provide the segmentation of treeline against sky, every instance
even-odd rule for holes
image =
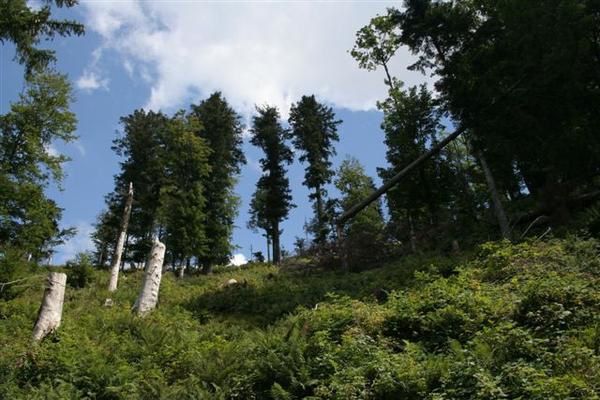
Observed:
[[[297,239],[295,252],[339,259],[340,232],[348,255],[355,266],[372,264],[391,254],[465,248],[479,242],[497,238],[515,240],[532,235],[560,234],[575,230],[598,236],[600,225],[600,4],[594,0],[458,1],[406,0],[402,8],[390,8],[357,32],[355,45],[350,52],[360,67],[383,75],[389,94],[377,104],[383,116],[387,163],[377,171],[383,182],[438,143],[455,128],[465,132],[377,201],[336,231],[335,219],[374,190],[373,181],[355,159],[346,159],[336,171],[331,162],[342,129],[331,108],[313,96],[302,96],[291,108],[288,121],[282,121],[278,109],[268,105],[257,107],[249,127],[251,142],[265,153],[260,162],[263,171],[251,201],[249,228],[262,230],[271,246],[275,263],[282,257],[280,226],[296,202],[311,201],[315,215],[306,225],[311,240]],[[126,262],[141,263],[148,250],[151,237],[157,235],[167,243],[169,264],[196,265],[205,271],[228,261],[232,250],[231,236],[240,201],[234,190],[244,158],[241,148],[243,128],[239,115],[219,92],[173,115],[139,110],[121,118],[122,130],[113,145],[122,162],[104,212],[99,217],[94,235],[98,264],[107,262],[115,242],[128,183],[133,182],[135,196],[125,258]],[[0,158],[0,245],[39,260],[73,232],[59,229],[61,209],[44,194],[44,187],[61,180],[64,157],[52,149],[53,140],[74,141],[76,117],[69,110],[71,95],[67,79],[48,68],[54,55],[35,46],[45,36],[83,34],[83,27],[75,22],[51,20],[51,2],[37,12],[18,1],[9,1],[10,13],[0,29],[0,38],[16,43],[18,61],[26,66],[27,89],[7,114],[0,116],[1,141]],[[397,50],[403,46],[411,49],[417,61],[408,67],[431,77],[432,84],[406,88],[390,69]],[[310,194],[309,199],[292,199],[286,170],[293,161],[294,147],[305,170],[305,182]],[[326,191],[333,184],[340,193],[335,199]],[[54,4],[73,7],[73,0]]]

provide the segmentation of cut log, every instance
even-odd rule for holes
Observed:
[[[54,331],[60,326],[61,322],[67,276],[65,273],[51,272],[48,276],[42,302],[38,315],[36,323],[33,330],[33,340],[37,342],[41,340],[50,333]]]
[[[108,290],[112,292],[117,289],[119,272],[123,250],[125,244],[129,219],[131,212],[133,200],[133,184],[130,182],[129,187],[128,194],[124,210],[118,239],[112,259],[111,264],[111,275]]]
[[[162,275],[162,270],[166,247],[157,238],[154,242],[146,263],[144,277],[140,293],[133,307],[133,310],[137,315],[142,316],[153,310],[156,306],[158,301],[160,284]]]

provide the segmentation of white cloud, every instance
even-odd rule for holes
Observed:
[[[86,155],[86,150],[83,144],[80,140],[76,140],[76,141],[72,143],[73,147],[77,150],[80,156],[83,157]]]
[[[93,242],[90,235],[93,233],[94,229],[92,225],[86,222],[81,221],[75,225],[77,231],[76,235],[63,244],[55,248],[55,256],[53,260],[53,264],[58,265],[62,265],[67,261],[73,259],[77,253],[87,251],[93,249]]]
[[[56,157],[60,155],[60,153],[53,144],[46,144],[44,147],[46,152],[49,156]]]
[[[248,262],[244,254],[240,253],[236,254],[234,254],[230,259],[230,264],[228,265],[238,266],[246,264]]]
[[[99,74],[93,71],[85,70],[81,77],[76,81],[76,86],[81,90],[90,92],[95,90],[100,89],[108,90],[108,79],[99,77]]]
[[[137,0],[123,0],[111,2],[83,2],[87,16],[86,26],[105,38],[102,47],[115,50],[136,74],[151,85],[147,107],[154,109],[166,108],[171,109],[187,105],[197,95],[205,96],[215,90],[222,90],[234,107],[245,113],[253,112],[254,104],[277,104],[285,118],[290,105],[302,95],[312,93],[337,106],[357,110],[373,109],[377,100],[386,97],[382,71],[368,72],[359,68],[347,51],[353,46],[356,32],[378,13],[384,13],[387,5],[380,2],[348,3],[272,2],[178,2],[176,6],[169,2],[144,2]],[[391,66],[395,74],[410,84],[421,82],[424,78],[417,73],[406,71],[405,67],[413,60],[406,49],[402,49]]]

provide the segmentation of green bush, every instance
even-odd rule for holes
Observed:
[[[85,288],[92,280],[92,256],[86,253],[78,253],[73,260],[68,261],[65,266],[68,270],[68,284],[75,288]]]
[[[463,260],[424,256],[407,257],[382,268],[351,274],[331,272],[294,273],[259,264],[237,269],[224,268],[210,276],[189,276],[182,280],[168,274],[163,275],[158,309],[143,319],[130,313],[144,275],[137,270],[121,274],[119,290],[111,294],[113,307],[104,307],[108,272],[91,269],[82,275],[88,283],[66,293],[62,325],[56,334],[33,347],[29,340],[43,291],[42,280],[33,279],[0,303],[0,398],[191,399],[414,399],[418,400],[479,399],[598,399],[600,376],[600,331],[596,241],[573,238],[513,245],[507,242],[488,243],[476,256]],[[27,277],[44,276],[26,265],[16,275]],[[86,262],[70,263],[69,280],[73,285],[74,270]],[[227,287],[224,283],[233,277],[241,284]],[[383,291],[390,294],[387,299],[377,295]]]

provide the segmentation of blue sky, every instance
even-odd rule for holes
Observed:
[[[348,53],[353,44],[355,32],[388,6],[399,4],[391,2],[338,2],[324,3],[242,2],[147,1],[85,1],[71,10],[61,10],[55,15],[77,19],[86,25],[86,36],[60,39],[41,45],[57,50],[56,70],[69,75],[76,99],[71,108],[77,115],[79,141],[71,144],[54,143],[54,148],[71,156],[72,161],[65,165],[67,174],[62,191],[50,187],[49,194],[64,210],[62,225],[78,227],[78,235],[57,250],[54,263],[62,263],[79,251],[90,249],[91,225],[104,206],[104,196],[113,189],[113,176],[118,170],[119,160],[110,148],[119,126],[119,118],[141,108],[160,110],[169,113],[199,101],[219,89],[245,120],[249,120],[255,103],[277,105],[286,119],[289,106],[304,94],[312,94],[333,107],[337,117],[345,121],[339,126],[340,139],[334,166],[348,155],[358,158],[371,176],[376,177],[376,168],[386,165],[380,114],[375,108],[375,102],[385,96],[382,72],[360,70]],[[249,256],[251,248],[265,252],[264,237],[246,229],[249,200],[260,174],[257,164],[262,154],[245,139],[244,150],[249,162],[243,169],[237,189],[242,201],[233,240],[239,248],[236,252]],[[304,237],[303,224],[311,215],[308,192],[302,185],[304,167],[296,160],[288,172],[296,206],[283,226],[282,245],[292,251],[295,236]],[[22,68],[13,61],[14,49],[9,43],[0,48],[0,112],[4,114],[22,89]],[[425,78],[406,70],[413,58],[402,48],[392,63],[394,74],[410,85],[420,83]]]

